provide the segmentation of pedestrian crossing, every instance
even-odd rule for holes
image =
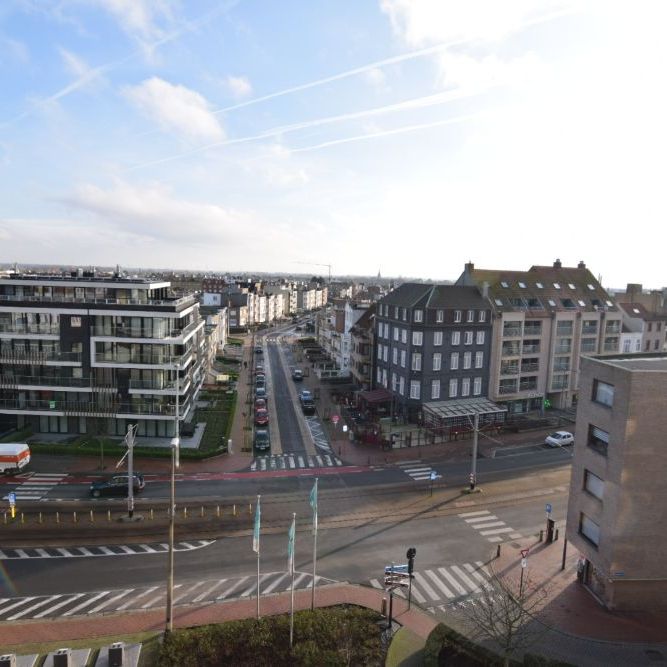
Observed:
[[[493,575],[481,561],[463,563],[432,568],[420,571],[414,571],[411,590],[411,598],[433,613],[439,605],[457,605],[466,599],[481,593],[483,589],[490,589]],[[407,599],[408,595],[408,586],[394,589],[394,594]],[[374,588],[385,589],[379,579],[373,579],[369,582]]]
[[[32,500],[38,501],[44,499],[51,490],[65,479],[69,475],[66,473],[27,473],[30,475],[14,489],[15,497],[17,501]],[[5,495],[2,500],[7,500],[9,496]]]
[[[310,432],[315,447],[321,451],[330,454],[332,451],[328,438],[319,417],[315,416],[306,416],[304,417],[306,425]]]
[[[518,539],[522,537],[522,534],[518,532],[487,510],[465,512],[457,515],[469,525],[469,526],[478,531],[478,533],[492,543],[501,542],[507,537],[511,539]]]
[[[432,467],[424,464],[419,460],[413,460],[409,461],[405,461],[398,464],[398,467],[415,480],[418,481],[425,480],[429,480],[433,471]]]
[[[342,466],[342,460],[332,454],[312,455],[305,454],[286,454],[256,457],[250,467],[251,471],[267,471],[332,467]]]
[[[7,548],[0,550],[0,560],[69,558],[86,557],[121,556],[160,553],[165,553],[168,549],[168,543],[140,544],[99,546],[101,545],[68,547],[18,548]],[[203,548],[213,544],[216,540],[195,540],[187,542],[183,541],[174,544],[174,551],[190,551]]]
[[[22,619],[67,618],[78,616],[90,616],[101,613],[136,611],[158,608],[166,604],[166,587],[162,585],[101,590],[92,592],[0,598],[0,622]],[[257,576],[253,575],[176,583],[173,588],[173,605],[210,604],[227,600],[254,597],[257,593]],[[292,580],[288,572],[272,572],[260,574],[260,596],[290,591]],[[313,579],[312,574],[297,571],[294,576],[294,590],[311,588]],[[317,575],[316,586],[337,582],[331,579]]]

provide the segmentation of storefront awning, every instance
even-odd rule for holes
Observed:
[[[460,417],[473,417],[476,415],[494,415],[508,412],[506,408],[498,405],[486,398],[469,398],[427,403],[423,405],[423,409],[424,417],[429,416],[435,419],[448,419]]]
[[[391,393],[387,390],[383,388],[372,390],[359,392],[358,397],[364,401],[369,404],[385,402],[391,401],[392,397]]]

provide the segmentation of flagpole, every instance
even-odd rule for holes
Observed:
[[[317,503],[318,485],[318,478],[316,478],[313,490],[311,493],[311,505],[313,508],[313,575],[311,587],[311,611],[314,610],[315,602],[316,568],[317,556],[317,544],[318,522],[318,507]]]
[[[257,522],[257,588],[257,592],[256,609],[257,619],[261,618],[260,617],[260,557],[259,534],[259,523],[260,501],[261,496],[258,494],[257,499],[256,513],[258,517]]]
[[[294,623],[294,594],[295,572],[295,553],[294,555],[295,547],[295,527],[296,513],[293,513],[292,531],[291,538],[292,549],[291,554],[291,593],[290,616],[290,649],[293,645]]]

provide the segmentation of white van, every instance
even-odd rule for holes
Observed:
[[[31,456],[29,446],[25,443],[0,443],[0,474],[4,473],[7,475],[16,474],[30,463]]]

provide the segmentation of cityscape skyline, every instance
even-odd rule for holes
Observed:
[[[246,2],[201,2],[196,6],[168,2],[65,1],[49,6],[29,0],[15,0],[0,8],[0,63],[5,95],[0,113],[0,172],[3,203],[0,228],[4,262],[178,267],[182,270],[322,274],[331,263],[333,274],[405,276],[434,280],[454,280],[469,260],[482,267],[524,270],[530,265],[550,265],[557,257],[570,266],[583,259],[606,285],[620,288],[630,281],[661,287],[659,243],[622,257],[616,244],[630,224],[658,230],[667,211],[660,195],[659,160],[667,144],[664,127],[665,97],[658,81],[665,48],[659,34],[666,9],[649,1],[630,11],[621,3],[513,2],[504,4],[385,0],[342,7],[334,3],[308,7],[296,2],[261,8]]]

